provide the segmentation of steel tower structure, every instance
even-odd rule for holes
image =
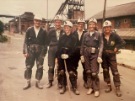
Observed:
[[[62,17],[66,18],[64,19],[77,20],[79,18],[85,18],[85,0],[66,0],[64,1],[66,2],[62,3],[55,16],[58,15],[62,15]]]

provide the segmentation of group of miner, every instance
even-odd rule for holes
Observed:
[[[81,61],[81,66],[83,70],[83,82],[84,80],[83,86],[88,90],[86,94],[88,95],[93,94],[97,98],[100,94],[100,88],[99,75],[98,77],[100,67],[104,68],[103,69],[103,78],[107,85],[105,90],[106,94],[112,91],[111,80],[109,70],[111,70],[113,76],[113,80],[115,88],[115,92],[118,97],[122,96],[122,94],[120,88],[121,83],[120,79],[120,75],[118,71],[117,65],[116,54],[118,53],[119,49],[123,47],[125,45],[125,41],[121,39],[119,35],[112,29],[112,25],[111,21],[107,20],[103,22],[103,29],[101,34],[98,30],[97,21],[95,18],[89,18],[87,26],[87,30],[85,30],[85,25],[86,23],[84,19],[78,19],[77,24],[77,29],[73,31],[73,24],[71,21],[67,20],[68,21],[63,21],[61,16],[57,15],[54,19],[53,24],[54,22],[54,28],[48,31],[48,32],[41,27],[42,18],[35,16],[34,19],[34,26],[27,29],[24,41],[23,49],[23,53],[26,59],[25,61],[26,69],[24,73],[24,77],[26,80],[26,84],[23,89],[25,90],[31,87],[31,83],[32,69],[36,61],[36,64],[37,67],[35,76],[36,82],[35,86],[39,89],[43,89],[43,87],[40,82],[43,76],[43,71],[44,59],[47,53],[48,55],[48,81],[47,88],[51,88],[53,85],[54,77],[56,73],[57,79],[57,83],[59,90],[60,95],[65,93],[70,82],[71,87],[70,87],[74,94],[79,95],[80,93],[77,86],[77,81],[79,73],[78,72],[79,65],[79,61]]]

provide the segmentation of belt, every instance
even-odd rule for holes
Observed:
[[[86,51],[87,50],[91,53],[98,53],[98,49],[94,47],[86,47]]]
[[[104,50],[104,52],[109,53],[116,53],[112,50]]]

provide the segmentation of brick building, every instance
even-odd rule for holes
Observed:
[[[31,12],[25,12],[25,13],[9,21],[9,26],[10,30],[9,28],[10,32],[17,33],[21,31],[21,33],[25,32],[29,26],[30,27],[33,26],[34,14]],[[42,27],[45,28],[46,27],[46,23],[45,19],[42,19]]]
[[[131,3],[124,4],[111,7],[107,8],[106,11],[106,20],[110,20],[112,22],[112,26],[121,37],[125,40],[127,44],[126,47],[127,49],[131,49],[135,50],[135,2],[131,2]],[[102,29],[102,25],[103,21],[102,23],[103,17],[103,12],[104,11],[100,12],[93,16],[92,17],[96,18],[98,22],[98,27],[100,31]]]

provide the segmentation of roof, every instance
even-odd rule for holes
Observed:
[[[116,31],[118,34],[122,39],[131,40],[135,40],[135,28],[129,28],[125,29],[117,29]]]
[[[124,4],[111,7],[106,8],[106,18],[119,17],[133,15],[135,15],[135,2],[130,2],[132,3],[128,3]],[[102,19],[103,17],[103,11],[100,12],[95,15],[91,17],[93,17],[97,19]]]
[[[21,21],[30,21],[34,19],[34,14],[31,12],[25,12],[24,14],[20,15],[21,19]],[[16,16],[16,17],[10,20],[9,22],[15,22],[16,19],[19,19],[19,16]]]
[[[21,15],[21,19],[32,20],[34,19],[34,14],[31,12],[25,12],[25,13]]]

